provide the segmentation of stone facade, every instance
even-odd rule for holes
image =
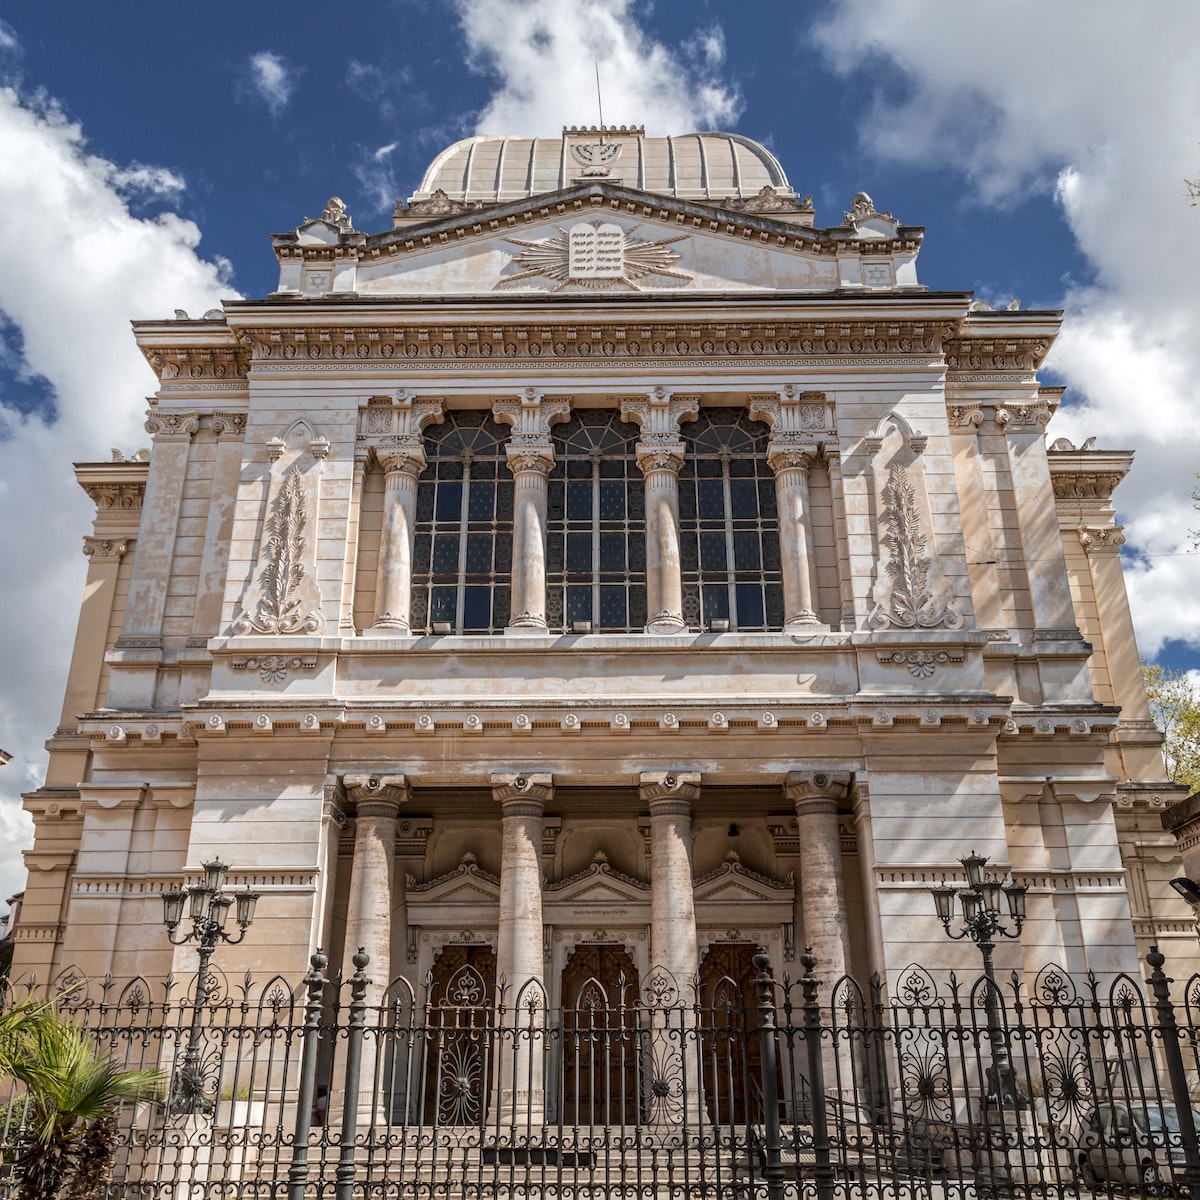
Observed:
[[[338,964],[367,946],[376,989],[470,965],[493,986],[537,986],[557,1005],[587,967],[604,985],[662,967],[683,981],[765,946],[777,975],[797,973],[798,948],[812,944],[826,973],[978,968],[974,951],[944,937],[928,893],[974,848],[1030,889],[1024,936],[997,949],[999,968],[1137,971],[1139,954],[1157,941],[1184,978],[1197,957],[1190,913],[1166,882],[1181,869],[1160,812],[1172,802],[1138,670],[1111,498],[1132,456],[1045,442],[1060,392],[1037,381],[1061,314],[987,309],[966,294],[928,292],[916,280],[922,229],[902,225],[860,193],[840,224],[824,229],[762,146],[709,134],[674,161],[664,140],[627,130],[565,132],[560,146],[480,139],[442,154],[388,231],[360,234],[339,201],[275,242],[279,290],[202,316],[135,323],[136,338],[160,381],[148,415],[150,455],[76,467],[97,508],[77,642],[46,784],[25,799],[37,825],[13,971],[48,982],[67,974],[123,981],[189,971],[195,954],[167,945],[158,894],[216,854],[263,896],[245,943],[218,951],[220,969],[300,975],[317,944]]]

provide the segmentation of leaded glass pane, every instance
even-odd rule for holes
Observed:
[[[685,619],[690,625],[709,626],[713,620],[728,620],[733,629],[760,630],[783,626],[778,530],[775,509],[774,476],[765,460],[769,431],[763,423],[751,421],[743,408],[705,408],[697,420],[681,427],[686,449],[680,480],[681,563],[685,601]]]
[[[568,630],[574,621],[590,621],[595,631],[641,629],[645,623],[645,543],[643,523],[643,479],[633,454],[639,430],[610,410],[579,410],[568,421],[552,427],[556,462],[548,483],[547,619]]]
[[[477,411],[448,412],[444,422],[427,430],[425,442],[427,466],[418,482],[412,608],[414,628],[420,628],[418,613],[429,622],[448,622],[456,632],[500,632],[508,622],[511,565],[513,484],[504,453],[509,432],[495,422],[490,413]]]

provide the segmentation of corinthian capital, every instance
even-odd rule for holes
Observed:
[[[637,464],[644,474],[665,471],[677,473],[682,469],[685,461],[685,445],[681,442],[664,440],[648,442],[638,442],[635,447],[635,452]]]
[[[532,473],[547,477],[552,469],[555,461],[552,443],[524,442],[515,438],[506,447],[507,465],[514,476]]]
[[[656,806],[663,802],[680,802],[686,806],[700,797],[701,773],[692,771],[643,772],[639,777],[639,791],[641,800],[650,805],[652,814]]]
[[[423,446],[417,436],[410,436],[403,439],[399,438],[395,439],[397,444],[376,446],[375,451],[376,459],[386,475],[398,473],[410,476],[414,479],[420,475],[426,464],[426,457]]]
[[[802,434],[784,433],[772,437],[768,445],[767,454],[768,464],[775,473],[789,469],[798,469],[806,471],[811,467],[819,452],[819,447],[816,442],[805,440]]]
[[[173,439],[189,439],[199,430],[199,413],[194,411],[188,412],[166,412],[155,408],[148,412],[144,427],[156,440]]]

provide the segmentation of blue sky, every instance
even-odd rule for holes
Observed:
[[[143,446],[142,415],[154,382],[128,336],[128,319],[203,311],[224,296],[266,294],[278,278],[268,237],[318,213],[331,193],[342,195],[359,229],[385,229],[396,197],[408,198],[437,150],[470,133],[555,134],[562,125],[597,121],[593,62],[599,60],[606,120],[645,124],[650,135],[729,128],[769,144],[798,192],[814,194],[818,224],[834,224],[860,188],[903,221],[927,227],[919,274],[931,289],[974,290],[991,303],[1067,309],[1066,327],[1044,375],[1070,389],[1051,435],[1138,450],[1138,467],[1120,491],[1135,616],[1144,653],[1176,666],[1200,669],[1200,557],[1191,552],[1193,473],[1200,464],[1200,429],[1191,382],[1200,375],[1200,210],[1189,207],[1184,178],[1200,174],[1200,4],[1167,0],[1139,10],[1113,0],[1014,0],[984,7],[955,0],[861,0],[647,3],[630,0],[418,0],[168,5],[126,1],[0,3],[0,424],[0,556],[19,567],[0,579],[6,622],[0,645],[0,744],[17,756],[0,779],[0,889],[20,883],[14,848],[29,834],[15,797],[42,781],[42,740],[54,728],[85,569],[78,541],[89,525],[88,503],[70,479],[69,464]]]

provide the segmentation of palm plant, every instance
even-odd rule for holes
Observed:
[[[116,1113],[121,1103],[158,1099],[163,1075],[155,1070],[123,1071],[115,1058],[98,1051],[88,1031],[67,1018],[51,1005],[31,1006],[6,1029],[5,1024],[11,1013],[0,1019],[0,1070],[23,1085],[23,1094],[12,1102],[14,1120],[21,1128],[14,1164],[14,1176],[19,1182],[21,1200],[57,1200],[70,1182],[73,1195],[92,1195],[103,1182],[115,1153]]]

